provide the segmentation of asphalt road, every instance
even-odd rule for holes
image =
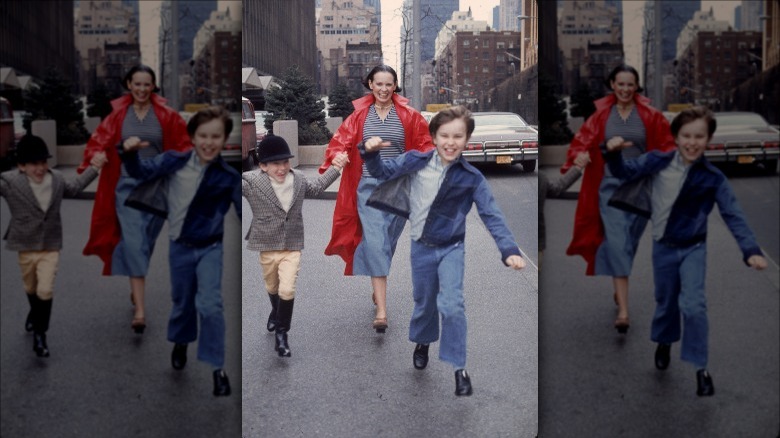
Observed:
[[[696,397],[695,368],[679,359],[680,344],[673,344],[671,366],[665,371],[656,370],[653,363],[655,344],[650,341],[650,325],[654,308],[650,233],[646,232],[640,244],[630,282],[630,307],[631,327],[627,335],[618,335],[612,325],[616,311],[612,298],[611,278],[585,276],[585,263],[581,258],[565,256],[565,249],[570,239],[576,202],[571,199],[548,199],[546,203],[547,241],[543,271],[540,276],[539,387],[541,437],[590,437],[613,436],[650,437],[732,437],[736,436],[775,437],[780,430],[780,366],[779,272],[775,261],[766,271],[757,272],[745,266],[736,243],[715,209],[709,219],[706,287],[710,328],[710,358],[708,367],[714,379],[715,396],[706,398]],[[762,247],[771,255],[777,253],[778,196],[777,181],[775,177],[732,179],[732,184]],[[557,169],[542,168],[554,176]]]
[[[322,255],[331,231],[334,200],[305,200],[304,209],[306,235],[290,336],[292,358],[279,358],[274,350],[273,336],[264,329],[270,306],[262,283],[257,252],[243,251],[243,437],[446,436],[450,437],[473,436],[535,437],[538,429],[537,306],[537,274],[531,263],[524,271],[513,271],[503,265],[494,243],[473,208],[467,220],[465,291],[469,328],[467,365],[475,391],[471,397],[455,397],[452,367],[438,360],[438,343],[431,345],[429,368],[421,372],[412,368],[411,357],[414,345],[408,339],[408,323],[412,308],[408,229],[401,235],[389,280],[389,328],[383,336],[370,329],[374,309],[368,277],[344,277],[342,259]],[[495,194],[521,247],[536,263],[536,175],[522,175],[517,167],[485,170]],[[247,231],[251,216],[246,202],[242,230]]]
[[[187,367],[181,371],[173,370],[170,364],[171,343],[166,340],[167,321],[170,305],[167,226],[163,228],[154,253],[147,282],[147,330],[142,336],[135,335],[129,327],[132,315],[127,277],[101,277],[102,264],[97,257],[85,257],[80,254],[86,241],[92,202],[87,200],[65,200],[62,205],[64,244],[55,288],[52,318],[47,338],[52,357],[38,359],[32,351],[32,334],[24,332],[24,321],[29,307],[22,288],[16,253],[3,249],[0,253],[0,272],[2,276],[0,350],[0,401],[2,418],[0,437],[141,437],[190,436],[195,437],[240,436],[241,412],[240,277],[240,221],[232,211],[226,217],[223,288],[227,340],[225,369],[230,379],[233,395],[216,399],[212,394],[212,378],[210,366],[196,360],[196,346],[191,345]],[[3,200],[0,204],[0,229],[6,230],[9,219],[7,204]]]

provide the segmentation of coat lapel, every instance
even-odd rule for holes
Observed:
[[[31,188],[30,183],[26,175],[20,172],[16,175],[15,184],[19,189],[23,196],[23,200],[30,203],[35,209],[43,213],[43,210],[40,205]]]
[[[272,200],[273,204],[281,210],[283,210],[283,208],[272,186],[271,187],[270,177],[264,173],[260,172],[256,179],[257,185],[261,192],[270,199]]]

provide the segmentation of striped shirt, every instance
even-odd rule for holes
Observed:
[[[163,133],[162,128],[156,115],[153,108],[149,109],[143,121],[139,120],[132,105],[128,109],[123,122],[122,129],[122,143],[128,138],[135,136],[150,143],[149,147],[138,150],[139,158],[143,159],[147,158],[151,158],[163,152]]]
[[[363,142],[367,141],[369,138],[377,136],[383,139],[383,141],[390,141],[393,145],[379,150],[381,159],[391,159],[399,156],[405,152],[405,136],[403,126],[395,110],[395,106],[392,106],[384,121],[379,118],[374,105],[371,105],[363,127]],[[363,167],[362,175],[371,177],[364,162]]]
[[[637,111],[636,106],[633,107],[626,120],[621,117],[618,112],[617,105],[614,104],[606,121],[604,142],[616,136],[620,136],[626,141],[633,142],[632,146],[622,150],[623,159],[629,159],[637,157],[646,151],[646,132],[645,127]],[[605,163],[605,175],[612,175],[608,167]]]

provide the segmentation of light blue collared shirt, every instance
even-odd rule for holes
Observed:
[[[442,163],[438,153],[435,151],[425,167],[417,172],[412,178],[410,192],[410,236],[413,240],[417,240],[421,237],[426,220],[432,204],[440,188],[446,174],[449,165],[446,166]]]
[[[670,164],[660,171],[653,177],[651,201],[652,208],[651,219],[653,224],[652,235],[654,240],[657,241],[663,237],[666,225],[674,203],[679,194],[682,187],[687,176],[690,165],[685,165],[682,160],[679,151],[675,151],[675,155]]]
[[[193,151],[185,166],[180,169],[170,176],[168,191],[168,197],[169,211],[168,215],[169,227],[169,235],[171,240],[176,240],[180,235],[187,212],[200,184],[205,170],[208,165],[201,165],[197,153]]]

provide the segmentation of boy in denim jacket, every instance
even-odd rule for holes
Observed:
[[[712,378],[707,370],[708,350],[708,325],[704,284],[705,277],[707,217],[717,203],[721,215],[742,251],[745,264],[760,271],[768,265],[723,173],[707,161],[703,153],[716,128],[716,122],[712,113],[702,106],[683,110],[671,123],[671,130],[677,144],[677,150],[664,153],[654,151],[631,160],[623,160],[621,154],[616,152],[631,145],[620,138],[615,138],[606,143],[606,159],[613,174],[622,179],[633,180],[644,177],[652,177],[651,213],[653,240],[653,262],[656,308],[651,331],[651,339],[656,343],[655,366],[662,370],[669,366],[671,344],[680,340],[682,331],[681,359],[692,363],[697,369],[697,396],[710,396],[714,394]]]
[[[429,127],[436,148],[425,153],[411,151],[391,160],[381,160],[378,150],[391,144],[378,137],[372,137],[359,147],[368,169],[374,177],[386,180],[375,189],[367,204],[409,219],[410,223],[413,296],[415,304],[410,325],[409,339],[416,344],[412,363],[417,370],[427,367],[429,344],[439,339],[438,315],[442,314],[440,359],[451,364],[455,370],[456,396],[472,395],[471,379],[465,369],[467,332],[463,291],[465,226],[467,213],[475,203],[480,217],[497,244],[504,264],[515,269],[524,268],[525,262],[483,175],[463,158],[462,154],[474,129],[474,121],[467,109],[461,106],[440,111],[431,121]]]
[[[185,366],[187,345],[198,337],[198,319],[200,319],[200,336],[197,358],[213,366],[214,396],[227,396],[231,392],[228,378],[223,369],[225,346],[225,324],[221,290],[224,218],[232,203],[239,217],[241,216],[241,186],[239,173],[226,164],[220,154],[232,129],[232,121],[227,111],[217,105],[199,110],[188,122],[187,129],[195,147],[187,152],[168,151],[151,159],[140,160],[135,150],[149,145],[136,137],[126,139],[120,152],[128,172],[132,177],[145,181],[167,177],[167,206],[162,207],[167,213],[170,238],[169,257],[173,304],[168,327],[168,340],[174,343],[171,359],[172,367],[180,371]],[[161,210],[159,204],[148,211]]]

